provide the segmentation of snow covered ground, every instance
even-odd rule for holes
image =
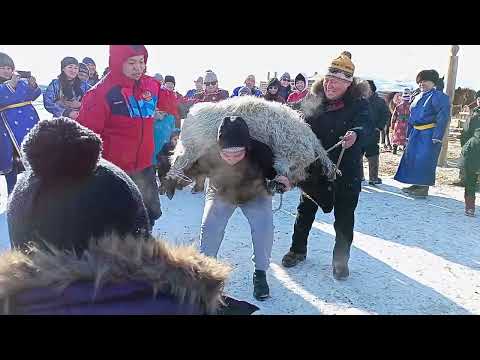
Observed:
[[[334,241],[333,215],[319,212],[310,235],[307,260],[294,268],[284,269],[281,265],[281,258],[289,249],[299,192],[295,190],[285,194],[282,209],[275,214],[275,239],[270,270],[268,276],[272,298],[264,302],[257,302],[252,295],[251,239],[248,223],[238,209],[227,226],[225,238],[218,256],[232,265],[234,269],[226,290],[233,296],[257,304],[261,310],[256,314],[480,314],[480,217],[470,218],[464,216],[463,189],[450,186],[439,186],[432,188],[428,199],[416,200],[400,192],[401,184],[391,179],[384,179],[384,184],[375,187],[367,185],[363,187],[356,215],[355,237],[350,261],[351,277],[345,282],[334,281],[331,274],[331,253]],[[177,193],[172,201],[162,196],[163,215],[154,227],[154,233],[174,243],[197,243],[203,208],[203,194],[193,195],[186,189]],[[1,203],[0,208],[0,246],[8,248],[8,233],[5,216],[6,188],[3,178],[0,182]],[[278,206],[278,194],[274,200],[274,209]]]

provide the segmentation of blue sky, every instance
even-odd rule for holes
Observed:
[[[441,76],[447,72],[450,45],[229,45],[146,45],[149,52],[148,72],[153,75],[156,71],[163,75],[170,74],[176,76],[177,88],[182,94],[193,87],[193,80],[208,69],[212,69],[218,75],[220,87],[231,91],[236,86],[240,85],[248,74],[253,73],[258,81],[266,79],[268,70],[272,73],[277,72],[279,77],[286,70],[293,76],[299,72],[304,72],[311,76],[316,71],[322,74],[331,60],[343,50],[349,50],[353,55],[352,59],[356,67],[356,75],[368,78],[391,80],[413,80],[420,69],[435,68]],[[80,60],[85,56],[93,57],[101,75],[108,62],[108,45],[6,45],[0,47],[0,51],[8,53],[14,60],[18,70],[30,70],[36,76],[39,83],[47,85],[60,72],[60,61],[65,56],[73,56]],[[477,69],[480,56],[480,46],[474,45],[460,46],[457,86],[471,87],[480,90],[480,80]]]

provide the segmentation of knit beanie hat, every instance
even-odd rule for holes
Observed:
[[[341,55],[336,58],[331,62],[330,66],[326,75],[327,76],[335,77],[352,83],[355,69],[354,65],[350,58],[346,55]]]
[[[256,81],[255,80],[255,76],[252,74],[251,74],[247,76],[245,81],[250,80]]]
[[[82,61],[82,63],[89,65],[88,64],[94,65],[96,66],[96,65],[93,59],[89,57],[85,57]]]
[[[62,59],[61,64],[61,70],[63,70],[66,66],[71,65],[73,64],[78,66],[79,64],[76,58],[72,57],[66,57]]]
[[[149,219],[140,192],[129,176],[122,170],[113,164],[101,158],[102,142],[97,134],[73,120],[63,117],[38,122],[27,135],[22,145],[22,151],[28,164],[25,177],[20,179],[9,200],[8,217],[12,243],[17,246],[21,246],[28,241],[38,242],[41,246],[44,240],[60,249],[74,249],[80,252],[86,248],[91,239],[107,235],[113,232],[121,236],[128,235],[147,235],[149,231]]]
[[[154,78],[158,81],[162,81],[164,80],[163,76],[159,73],[156,73],[154,76]]]
[[[79,66],[79,73],[83,73],[89,75],[89,71],[88,66],[84,63],[80,63]]]
[[[276,78],[275,77],[271,79],[270,80],[268,84],[267,89],[271,87],[275,87],[279,88],[281,85],[280,81]]]
[[[286,80],[290,81],[290,74],[287,72],[283,74],[280,79],[282,80]]]
[[[4,53],[0,52],[0,66],[5,67],[10,67],[15,70],[15,66],[13,61],[11,58],[11,57]]]
[[[422,81],[431,81],[435,84],[437,84],[439,80],[439,76],[438,72],[432,69],[430,70],[423,70],[419,72],[416,78],[416,82],[417,84],[421,82]]]
[[[195,80],[193,81],[196,83],[202,83],[202,85],[204,81],[202,76],[200,76]]]
[[[204,77],[204,83],[215,82],[219,81],[218,80],[216,75],[213,71],[209,70],[210,71],[207,71]]]
[[[174,76],[168,75],[166,75],[164,80],[165,84],[167,82],[172,82],[175,86],[176,82],[175,84],[175,80]]]
[[[250,144],[250,138],[249,129],[244,119],[238,116],[229,116],[224,118],[218,129],[217,141],[219,145],[222,150],[226,149],[230,149],[238,151],[238,148],[248,148]]]

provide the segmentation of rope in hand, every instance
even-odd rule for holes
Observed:
[[[343,175],[339,169],[340,164],[346,149],[347,148],[343,147],[338,158],[337,162],[335,166],[335,170],[334,177],[329,181],[333,182],[336,180],[337,174],[341,176]],[[340,136],[340,141],[325,151],[328,153],[332,151],[336,148],[344,144],[343,135],[341,138]],[[302,191],[305,197],[306,197],[314,203],[317,207],[321,208],[321,206],[308,194],[304,191]],[[321,156],[320,154],[314,161],[318,160]]]

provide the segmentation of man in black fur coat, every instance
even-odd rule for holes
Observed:
[[[282,264],[286,267],[293,267],[306,258],[308,236],[316,215],[319,205],[326,214],[334,210],[335,245],[333,253],[333,276],[337,279],[346,279],[349,275],[348,263],[351,244],[353,240],[354,216],[361,188],[360,167],[362,142],[369,133],[369,119],[368,104],[366,100],[360,98],[360,94],[353,77],[354,71],[354,66],[349,57],[344,54],[332,61],[325,77],[312,85],[311,94],[302,101],[301,109],[305,116],[305,121],[311,126],[313,131],[326,149],[332,147],[343,138],[342,146],[337,147],[328,154],[333,163],[337,163],[342,153],[342,157],[338,167],[341,173],[334,182],[329,181],[327,177],[322,174],[320,167],[313,165],[310,169],[310,176],[298,186],[303,190],[298,207],[290,251],[282,258]]]

